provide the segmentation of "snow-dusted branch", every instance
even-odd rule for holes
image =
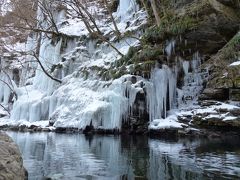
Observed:
[[[50,74],[49,74],[42,64],[39,58],[35,52],[32,53],[32,54],[35,58],[38,63],[45,74],[51,79],[59,83],[62,83],[62,81],[54,77]]]
[[[10,113],[8,109],[6,109],[0,102],[0,106],[8,113],[9,116],[10,114]]]

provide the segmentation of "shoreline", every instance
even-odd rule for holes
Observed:
[[[48,133],[50,132],[62,134],[82,134],[87,136],[102,135],[106,135],[123,136],[127,135],[128,136],[148,136],[149,138],[166,139],[171,138],[169,139],[183,138],[196,139],[200,138],[213,139],[221,139],[227,137],[240,137],[240,128],[224,129],[224,127],[218,127],[198,128],[194,127],[183,129],[170,128],[168,129],[150,129],[145,132],[127,131],[122,131],[122,132],[117,129],[108,130],[106,129],[91,129],[86,130],[87,128],[83,130],[82,129],[72,128],[43,128],[35,126],[29,126],[31,127],[23,126],[2,126],[1,128],[0,126],[0,131],[5,131],[3,132],[9,131],[27,133]]]

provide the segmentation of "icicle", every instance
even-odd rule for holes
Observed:
[[[172,40],[168,42],[167,43],[165,50],[169,59],[170,55],[171,56],[174,51],[175,47],[175,42],[176,44],[175,40]]]
[[[167,110],[172,109],[175,103],[176,97],[176,77],[175,73],[171,71],[172,70],[168,67],[169,66],[163,65],[162,69],[155,68],[152,72],[151,75],[151,84],[149,84],[147,88],[148,100],[148,108],[150,119],[151,120],[165,118],[167,115]]]
[[[62,40],[60,39],[55,46],[51,44],[51,40],[46,37],[41,41],[43,41],[41,46],[40,48],[39,59],[44,67],[47,71],[52,68],[51,67],[51,66],[60,62],[61,60],[60,54],[61,44]],[[33,83],[36,88],[43,91],[43,92],[47,92],[48,95],[50,95],[53,91],[56,84],[56,82],[48,77],[43,71],[39,65],[37,70],[36,72],[36,76],[34,77],[34,81]]]
[[[189,61],[183,61],[182,64],[185,76],[186,75],[187,75],[189,71]]]
[[[201,64],[201,60],[200,56],[198,52],[195,52],[191,61],[184,61],[182,62],[184,71],[185,73],[184,80],[184,84],[182,88],[182,90],[178,90],[178,102],[179,106],[184,105],[189,105],[195,101],[202,88],[203,79],[202,78],[202,74],[199,68]],[[188,71],[187,68],[188,70],[191,65],[191,72]]]
[[[125,19],[127,15],[130,15],[130,12],[136,11],[138,8],[136,1],[137,0],[120,0],[119,3],[119,5],[117,11],[117,17],[119,17],[123,20]]]

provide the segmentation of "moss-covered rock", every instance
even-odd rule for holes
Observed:
[[[166,13],[164,17],[161,19],[161,23],[160,26],[153,26],[148,29],[145,33],[142,39],[143,43],[146,44],[159,44],[163,41],[167,39],[175,37],[188,31],[194,30],[197,26],[198,24],[197,20],[193,18],[190,16],[182,16],[178,17],[171,13]]]
[[[233,66],[229,65],[235,61],[237,61],[240,54],[240,33],[237,33],[217,54],[211,57],[211,59],[204,65],[209,66],[210,64],[210,79],[207,85],[208,87],[215,88],[240,88],[240,65]]]

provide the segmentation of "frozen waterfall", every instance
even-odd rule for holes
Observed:
[[[174,105],[176,98],[176,75],[168,66],[164,65],[161,69],[157,68],[156,68],[152,71],[150,85],[147,89],[148,101],[148,108],[150,119],[150,121],[157,119],[165,118],[167,115],[167,111],[171,109]]]
[[[28,75],[28,69],[23,71],[20,86],[17,90],[18,98],[14,103],[10,119],[14,122],[26,122],[49,121],[53,122],[55,127],[70,127],[82,129],[91,124],[97,129],[121,129],[123,123],[135,118],[135,120],[139,118],[131,117],[143,113],[149,116],[149,120],[162,119],[167,118],[169,110],[176,108],[194,99],[200,91],[202,82],[201,74],[198,70],[201,60],[198,53],[195,54],[192,61],[186,61],[180,58],[168,66],[163,64],[155,67],[151,71],[150,79],[146,79],[142,77],[133,75],[126,74],[117,79],[112,79],[108,81],[103,81],[99,76],[101,69],[110,74],[109,69],[119,57],[115,51],[105,43],[101,43],[84,35],[73,36],[69,35],[63,36],[48,35],[41,34],[40,37],[32,37],[28,39],[28,49],[35,49],[39,46],[39,54],[38,58],[46,71],[54,77],[62,80],[61,84],[54,81],[45,74],[39,64],[35,63],[28,63],[31,72]],[[120,0],[117,12],[113,14],[120,28],[123,32],[128,29],[127,24],[135,18],[134,23],[129,25],[136,29],[139,27],[138,21],[145,21],[145,13],[136,13],[138,6],[135,0]],[[136,46],[137,40],[130,38],[126,38],[112,44],[124,54],[126,54],[130,46]],[[8,103],[11,91],[4,84],[0,82],[0,102]],[[175,41],[171,39],[168,43],[165,50],[169,61],[172,53],[174,53]],[[57,13],[55,18],[59,27],[64,19],[66,14],[62,11]],[[44,17],[39,11],[38,14],[41,25],[46,26]],[[178,87],[179,75],[180,70],[183,74],[181,87]],[[137,97],[141,95],[141,103],[137,104]],[[67,33],[68,31],[60,28],[60,31]],[[103,30],[109,30],[104,25]],[[26,57],[29,61],[33,60],[29,57]],[[1,73],[1,77],[6,78]]]
[[[133,12],[137,10],[138,8],[138,4],[137,6],[136,0],[120,0],[119,3],[118,10],[117,8],[117,12],[116,16],[121,18],[121,20],[127,19],[126,15],[127,16],[131,15],[131,12]]]

